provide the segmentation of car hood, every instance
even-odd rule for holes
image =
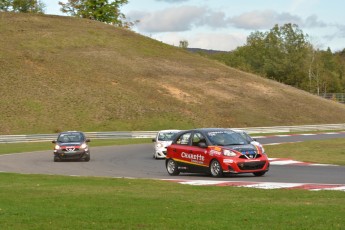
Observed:
[[[235,150],[242,153],[245,152],[251,151],[255,151],[257,150],[255,146],[251,144],[246,144],[248,145],[233,145],[225,146],[223,147],[228,148],[234,150]]]
[[[58,142],[58,145],[61,146],[79,146],[83,144],[85,142],[65,142],[67,143],[62,142]]]

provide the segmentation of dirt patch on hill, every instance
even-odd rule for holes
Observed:
[[[192,95],[186,92],[182,91],[182,90],[175,87],[164,84],[160,86],[167,91],[172,97],[180,101],[187,103],[199,103],[199,101],[195,99],[197,98],[192,97]]]

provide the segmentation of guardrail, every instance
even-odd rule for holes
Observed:
[[[329,131],[336,130],[345,130],[345,124],[324,124],[320,125],[311,125],[291,126],[283,126],[265,127],[261,127],[241,128],[232,128],[234,129],[238,129],[243,130],[249,133],[249,134],[266,133],[274,133],[295,132],[299,132],[318,131],[322,131],[331,130]]]
[[[313,125],[291,126],[285,126],[263,127],[237,128],[231,128],[237,130],[243,130],[251,134],[279,133],[286,132],[301,132],[314,131],[337,130],[345,130],[345,124],[326,124],[322,125]],[[113,132],[85,132],[86,136],[91,139],[120,139],[143,138],[154,138],[158,131],[134,131],[130,132],[122,131],[115,131]],[[0,135],[0,143],[7,143],[40,142],[51,141],[57,138],[57,134],[31,134],[27,135]]]
[[[152,138],[156,136],[157,131],[137,131],[131,132],[115,131],[113,132],[84,132],[88,138],[93,139],[121,139],[142,138]],[[40,134],[18,135],[0,135],[0,143],[10,143],[31,142],[40,142],[51,141],[55,139],[56,139],[58,134],[54,133],[56,134]]]
[[[326,99],[327,99],[335,101],[342,103],[345,103],[345,93],[325,93],[317,95],[320,96]]]

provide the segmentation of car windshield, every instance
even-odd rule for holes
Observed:
[[[245,132],[238,132],[241,136],[249,142],[250,142],[254,141],[252,137],[251,137]]]
[[[173,140],[175,136],[178,132],[177,131],[175,132],[160,132],[158,135],[158,141],[171,141]]]
[[[245,139],[238,133],[234,132],[230,130],[221,130],[219,131],[212,131],[207,133],[207,135],[213,146],[214,145],[222,146],[235,145],[242,145],[250,143]]]
[[[80,142],[84,140],[84,138],[82,134],[80,133],[63,133],[65,134],[60,134],[57,141],[60,142],[66,143],[71,142]]]

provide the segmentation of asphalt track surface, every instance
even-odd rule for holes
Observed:
[[[269,172],[262,177],[255,177],[251,174],[246,174],[226,176],[222,178],[215,178],[200,174],[188,174],[182,173],[178,176],[169,176],[166,170],[164,160],[155,160],[152,158],[153,152],[153,144],[143,144],[120,146],[92,147],[91,141],[91,162],[53,162],[53,155],[52,151],[44,151],[30,152],[14,154],[0,155],[0,172],[9,172],[29,174],[40,174],[101,177],[128,178],[172,179],[189,180],[205,180],[266,182],[301,183],[345,184],[345,166],[308,166],[286,165],[272,165]],[[345,133],[328,133],[330,134],[282,136],[274,136],[256,139],[263,144],[289,142],[294,142],[308,140],[315,140],[335,138],[345,138]]]

